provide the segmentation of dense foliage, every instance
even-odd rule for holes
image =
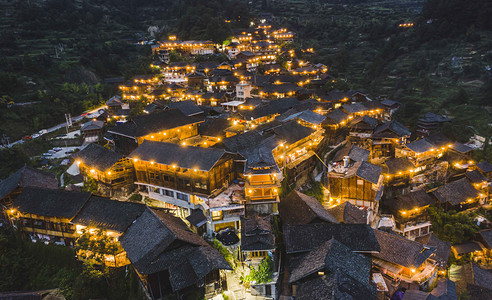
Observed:
[[[479,229],[472,217],[465,212],[458,213],[455,211],[447,211],[434,207],[429,207],[429,214],[431,219],[433,232],[442,240],[451,242],[452,244],[466,242],[474,238],[475,234]]]
[[[119,299],[143,299],[143,293],[139,285],[137,275],[130,269],[123,268],[108,270],[106,274],[92,264],[83,265],[76,259],[74,250],[68,247],[35,243],[24,241],[10,233],[0,231],[0,238],[0,286],[0,291],[31,290],[40,290],[58,288],[67,299],[85,299],[96,298]]]
[[[250,274],[246,276],[245,277],[243,281],[247,282],[254,281],[257,283],[267,283],[271,281],[272,281],[273,269],[273,260],[268,256],[267,255],[260,263],[257,268],[251,267]]]

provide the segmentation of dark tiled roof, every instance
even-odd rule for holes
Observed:
[[[424,138],[426,140],[437,148],[446,147],[452,143],[452,141],[447,137],[441,133],[434,133]]]
[[[343,110],[350,114],[365,111],[366,111],[369,109],[361,103],[356,102],[358,103],[346,104],[342,105]]]
[[[295,300],[310,300],[314,299],[333,300],[338,300],[342,299],[347,300],[358,300],[362,299],[369,300],[377,300],[377,293],[375,287],[368,284],[363,284],[355,280],[349,276],[340,272],[332,273],[322,276],[315,277],[312,279],[305,281],[298,285]]]
[[[484,269],[473,263],[472,262],[472,266],[473,274],[474,284],[483,287],[487,288],[491,288],[492,286],[492,273],[490,270]]]
[[[263,174],[280,173],[280,171],[273,155],[272,150],[278,146],[279,142],[275,136],[270,136],[259,143],[255,145],[239,151],[242,157],[246,158],[246,162],[244,172],[246,174]]]
[[[332,160],[334,162],[339,162],[343,160],[345,156],[349,156],[350,159],[355,162],[363,161],[367,161],[369,157],[370,153],[370,151],[359,147],[357,145],[353,145],[349,143],[346,143],[343,148],[338,151],[337,152]]]
[[[460,153],[467,153],[474,150],[472,149],[474,148],[469,147],[466,145],[456,142],[455,143],[451,145],[453,146],[451,148],[456,151]]]
[[[395,213],[399,212],[403,210],[412,210],[416,208],[419,208],[434,204],[436,203],[435,199],[429,195],[423,190],[419,190],[417,191],[411,192],[407,194],[388,199],[385,204],[385,206]]]
[[[0,182],[0,199],[1,199],[17,188],[30,186],[31,187],[41,187],[54,189],[58,189],[58,182],[55,176],[55,174],[44,172],[28,166],[24,166],[18,170],[9,177],[1,181]]]
[[[282,121],[288,121],[294,119],[299,119],[312,124],[317,125],[321,124],[326,118],[325,116],[319,114],[314,112],[311,110],[305,110],[300,112],[292,114],[289,116],[285,117]]]
[[[190,116],[200,114],[204,112],[191,100],[186,100],[184,101],[172,102],[168,104],[167,103],[167,108],[172,109],[176,108],[180,110],[184,115],[189,117]]]
[[[271,250],[275,249],[275,238],[272,227],[272,217],[270,216],[263,217],[259,216],[252,216],[248,218],[241,216],[241,249],[244,251],[260,251]]]
[[[477,170],[472,170],[474,171],[469,171],[465,173],[466,178],[472,183],[481,183],[488,180],[487,179],[481,172]]]
[[[354,175],[356,175],[361,178],[366,180],[374,184],[377,184],[379,180],[380,176],[382,172],[382,168],[378,166],[372,164],[366,161],[358,161],[360,162],[356,162],[353,166],[349,167],[347,173],[346,172],[346,177],[350,177]]]
[[[425,139],[421,139],[414,141],[405,145],[405,146],[411,150],[416,153],[423,153],[429,151],[434,148],[434,145],[429,142]]]
[[[339,223],[354,224],[367,224],[367,211],[362,210],[357,207],[346,200],[344,203],[337,205],[327,210]]]
[[[414,168],[413,164],[408,158],[404,157],[398,157],[400,158],[395,158],[385,161],[386,167],[387,165],[388,174],[397,174],[400,172],[408,172],[409,170]]]
[[[439,238],[432,233],[416,238],[416,241],[424,244],[429,246],[436,247],[436,253],[435,253],[437,260],[439,263],[439,269],[446,269],[451,249],[451,243],[440,240]]]
[[[248,131],[244,133],[227,138],[223,140],[223,144],[226,150],[235,153],[237,153],[242,150],[258,144],[265,139],[259,132],[255,131]]]
[[[208,171],[213,168],[216,163],[226,154],[225,150],[214,148],[207,148],[188,146],[183,146],[171,143],[151,141],[145,140],[142,144],[135,149],[129,156],[130,158],[134,158],[146,161],[151,161],[169,166],[174,165],[181,168],[192,169],[196,169],[204,171]]]
[[[83,124],[82,123],[81,131],[94,130],[99,130],[103,128],[104,127],[104,123],[105,122],[96,120],[97,121],[92,120]]]
[[[257,106],[252,110],[242,110],[236,113],[241,116],[246,120],[254,120],[266,116],[281,114],[285,112],[291,108],[296,106],[300,104],[298,100],[294,98],[282,98],[277,100],[273,100],[261,105]]]
[[[49,189],[36,187],[25,187],[20,195],[15,199],[13,204],[14,208],[23,213],[49,217],[55,217],[73,219],[89,198],[91,194],[87,192],[74,192],[62,190]]]
[[[224,130],[232,126],[231,121],[227,120],[228,119],[214,118],[207,118],[204,122],[199,124],[198,128],[198,132],[200,135],[207,136],[218,137],[223,136],[224,132]]]
[[[124,156],[104,147],[92,143],[86,147],[82,150],[74,155],[73,157],[82,161],[86,165],[88,166],[104,172],[110,168]]]
[[[189,215],[186,219],[188,221],[194,226],[199,227],[203,226],[207,221],[207,219],[203,213],[203,211],[199,209],[197,209]]]
[[[482,161],[476,165],[478,169],[480,169],[482,172],[487,173],[492,172],[492,164],[486,161]]]
[[[124,232],[140,214],[142,214],[145,209],[145,205],[141,203],[119,201],[95,196],[92,196],[73,220],[72,223],[112,230],[120,232]]]
[[[197,235],[188,230],[181,220],[165,212],[147,208],[142,214],[127,230],[120,238],[121,245],[125,250],[128,257],[139,273],[145,275],[167,270],[170,275],[169,279],[174,292],[189,286],[202,282],[204,277],[212,271],[219,269],[231,269],[222,256]]]
[[[466,178],[462,178],[462,179],[452,182],[446,184],[438,188],[431,193],[442,203],[447,202],[454,206],[466,201],[469,199],[475,199],[479,195],[478,191],[474,188]]]
[[[474,242],[466,242],[468,243],[456,244],[452,246],[458,255],[468,254],[469,253],[473,253],[476,251],[482,251],[482,249],[478,243]]]
[[[486,230],[482,230],[478,233],[485,242],[484,246],[488,248],[492,248],[492,229],[484,229]]]
[[[295,120],[293,120],[283,123],[279,126],[272,129],[274,133],[280,140],[286,141],[289,145],[297,142],[303,139],[308,137],[316,131],[315,129],[298,124]]]
[[[106,103],[107,106],[120,106],[121,108],[122,103],[121,98],[120,96],[114,96],[110,98]]]
[[[354,128],[359,128],[369,130],[374,130],[374,128],[378,125],[379,121],[376,119],[368,116],[364,116],[360,117],[357,117],[350,121],[349,126],[349,127]]]
[[[348,115],[341,110],[340,109],[336,109],[326,115],[327,119],[330,121],[332,121],[328,123],[334,124],[338,124],[344,121],[348,120]]]
[[[313,197],[311,197],[297,191],[292,191],[284,198],[279,202],[279,212],[284,224],[288,225],[307,224],[315,222],[321,222],[338,223],[337,219],[333,216]]]
[[[392,121],[381,124],[380,124],[374,129],[373,136],[376,137],[390,137],[388,138],[394,137],[399,138],[397,137],[410,136],[411,132],[402,124],[394,120],[392,120]]]
[[[133,137],[141,137],[153,133],[191,124],[202,122],[202,118],[195,116],[188,117],[178,109],[170,109],[159,112],[138,116],[127,122],[118,125],[107,132]]]
[[[334,273],[341,272],[362,283],[369,284],[369,275],[371,267],[371,259],[360,254],[355,253],[349,248],[343,244],[332,238],[314,249],[300,260],[300,261],[295,267],[290,270],[290,274],[289,283],[293,283],[311,275],[318,271],[326,269]]]
[[[488,300],[492,299],[492,289],[478,286],[473,284],[468,284],[466,288],[467,291],[471,298],[469,299],[478,300]]]
[[[341,224],[319,223],[313,224],[291,225],[284,226],[284,240],[287,253],[298,253],[311,251],[325,242],[333,238],[345,245],[355,252],[375,252],[380,250],[380,247],[372,229],[368,225],[362,224]]]
[[[440,279],[437,285],[431,292],[431,294],[437,298],[439,300],[458,300],[458,296],[456,290],[456,284],[452,281],[448,279],[444,278]]]
[[[435,253],[436,249],[435,247],[428,247],[421,243],[409,240],[399,235],[385,232],[375,229],[374,228],[374,233],[381,248],[379,253],[374,254],[374,257],[391,263],[409,268],[419,268],[431,255]]]

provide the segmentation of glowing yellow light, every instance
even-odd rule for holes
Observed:
[[[91,169],[90,171],[91,173],[95,173],[95,169]]]
[[[15,210],[13,209],[11,209],[10,212],[12,214],[14,214]]]
[[[134,162],[137,162],[139,160],[136,158],[134,158]]]

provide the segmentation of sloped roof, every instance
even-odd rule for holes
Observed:
[[[319,201],[318,201],[313,197],[308,196],[300,192],[293,190],[279,203],[279,210],[283,223],[287,225],[306,224],[314,222],[320,222],[338,223],[337,219],[326,210]]]
[[[420,190],[412,192],[406,194],[391,198],[388,199],[385,204],[390,210],[396,213],[402,211],[410,210],[423,207],[434,204],[436,203],[435,199],[429,195],[423,190]]]
[[[304,257],[301,260],[295,267],[290,270],[290,274],[289,283],[293,283],[311,275],[318,271],[326,269],[333,273],[341,272],[362,283],[369,284],[369,277],[371,266],[371,259],[360,254],[355,253],[349,248],[343,244],[332,238],[314,249]]]
[[[304,111],[293,114],[283,119],[284,122],[287,121],[294,119],[299,119],[312,124],[316,125],[320,125],[326,118],[326,117],[320,114],[316,113],[311,110],[304,110]]]
[[[418,242],[409,240],[399,235],[385,232],[374,228],[374,233],[381,248],[379,253],[373,254],[375,258],[408,268],[419,268],[430,256],[436,252],[436,247],[427,246]]]
[[[478,232],[478,233],[482,238],[485,242],[486,244],[484,245],[485,247],[492,248],[492,229],[486,229]]]
[[[388,172],[386,173],[391,174],[397,174],[400,172],[408,172],[409,170],[414,168],[414,166],[412,162],[406,157],[400,157],[396,158],[393,158],[385,161],[385,165],[386,165]]]
[[[367,211],[359,209],[359,208],[347,201],[346,201],[338,205],[328,209],[328,211],[339,223],[354,224],[367,224]]]
[[[103,128],[104,127],[104,123],[103,121],[95,120],[96,121],[92,120],[82,124],[81,131],[94,130],[98,130]]]
[[[407,144],[404,145],[411,150],[416,153],[423,153],[429,151],[434,148],[434,145],[429,142],[425,139],[421,139],[417,140]]]
[[[334,273],[330,273],[325,275],[316,277],[312,279],[304,281],[298,285],[295,300],[310,300],[314,299],[333,300],[338,300],[342,299],[349,300],[358,300],[360,299],[373,300],[377,299],[377,292],[375,287],[369,284],[363,284],[355,280],[349,276],[340,272]]]
[[[440,240],[439,238],[432,233],[422,236],[416,238],[416,241],[424,244],[429,246],[436,247],[436,257],[439,264],[439,269],[446,269],[451,249],[451,243]]]
[[[359,147],[350,143],[346,143],[343,148],[336,152],[336,153],[332,160],[334,162],[339,162],[343,160],[345,156],[349,156],[350,159],[355,162],[363,161],[367,161],[369,157],[370,153],[370,151]]]
[[[482,172],[487,173],[492,172],[492,164],[487,161],[483,161],[476,164],[477,168],[481,170]]]
[[[141,203],[137,203],[133,202],[112,200],[108,198],[93,196],[92,195],[77,215],[71,222],[75,224],[79,224],[87,226],[97,227],[120,232],[124,232],[140,214],[142,214],[145,209],[145,205]]]
[[[271,224],[272,220],[271,216],[262,217],[255,215],[247,218],[241,215],[241,249],[244,251],[260,251],[271,250],[275,249],[275,238]]]
[[[348,116],[346,113],[339,109],[335,109],[326,115],[326,118],[330,121],[332,121],[328,123],[333,124],[338,124],[344,121],[348,120]]]
[[[367,224],[341,224],[319,223],[313,224],[289,225],[284,225],[284,240],[287,253],[298,253],[311,251],[325,242],[333,238],[345,245],[355,252],[375,252],[380,250],[380,247],[372,229]]]
[[[85,192],[75,192],[55,189],[51,189],[35,187],[25,187],[19,196],[14,200],[13,207],[17,210],[23,213],[35,214],[40,216],[66,218],[71,219],[75,217],[92,194]]]
[[[224,132],[224,130],[230,127],[231,127],[231,121],[227,120],[228,119],[216,118],[207,118],[204,122],[199,124],[198,128],[198,132],[200,135],[207,136],[218,137],[223,136]]]
[[[474,199],[478,197],[479,193],[470,183],[465,177],[461,179],[453,182],[451,182],[439,187],[431,193],[442,203],[449,202],[452,206],[458,205],[463,202],[465,202],[469,199]]]
[[[368,109],[364,104],[357,102],[355,103],[342,105],[343,110],[350,114],[365,111],[369,110]]]
[[[315,132],[315,129],[298,124],[295,120],[292,120],[287,122],[283,123],[279,126],[274,128],[273,129],[274,134],[282,140],[286,141],[289,145],[297,142],[309,136]]]
[[[121,100],[121,97],[116,95],[116,96],[111,97],[106,103],[107,106],[121,106],[123,104]]]
[[[146,161],[154,162],[166,165],[176,165],[177,167],[189,169],[196,169],[204,171],[208,171],[213,168],[216,163],[226,154],[225,150],[216,148],[207,148],[188,146],[183,146],[172,143],[161,142],[145,140],[142,144],[135,149],[129,156],[129,158],[134,158]]]
[[[300,104],[300,101],[295,98],[280,98],[282,99],[273,100],[261,105],[257,106],[252,110],[241,110],[236,113],[237,115],[241,116],[246,120],[254,120],[263,117],[277,114],[281,114],[285,112],[291,108],[296,106]]]
[[[472,183],[481,183],[488,180],[487,179],[481,172],[477,170],[472,170],[474,171],[467,171],[465,174],[466,178]]]
[[[142,214],[128,229],[120,238],[121,245],[125,250],[128,257],[139,273],[146,275],[166,270],[171,274],[169,278],[173,291],[177,291],[202,281],[205,276],[215,269],[231,269],[222,256],[197,235],[188,230],[181,220],[165,212],[147,208]]]
[[[201,117],[193,116],[188,117],[177,108],[175,109],[170,109],[150,114],[140,115],[124,123],[117,124],[117,126],[107,131],[114,134],[123,135],[131,137],[139,137],[158,132],[178,127],[201,122],[204,120]]]
[[[352,177],[353,175],[357,175],[357,176],[370,182],[374,184],[377,184],[379,180],[380,176],[382,172],[382,168],[378,166],[372,164],[366,161],[358,161],[360,162],[356,162],[353,166],[349,167],[345,176],[348,177]]]
[[[392,121],[380,124],[374,129],[372,136],[375,137],[393,137],[397,138],[405,136],[410,136],[411,132],[402,124],[397,121],[393,120]]]
[[[198,209],[194,211],[185,219],[188,221],[194,226],[199,227],[203,226],[207,221],[207,219],[203,213],[204,212],[200,209]]]
[[[81,160],[84,164],[88,166],[104,172],[110,168],[124,156],[113,151],[101,146],[94,143],[92,143],[77,153],[73,155],[74,158]]]
[[[444,279],[440,279],[436,287],[431,291],[431,295],[435,296],[437,300],[458,300],[458,297],[456,289],[456,284],[452,281],[446,278],[442,278]]]
[[[168,104],[167,103],[167,108],[172,109],[176,108],[180,110],[185,116],[191,116],[203,113],[203,111],[191,100],[183,100],[185,101],[172,102]]]
[[[1,199],[17,188],[30,186],[31,187],[41,187],[54,189],[58,189],[58,182],[54,174],[45,172],[28,166],[24,166],[18,170],[9,177],[1,181],[0,182],[0,199]]]

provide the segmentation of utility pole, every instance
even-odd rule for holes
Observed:
[[[66,124],[66,128],[67,134],[69,133],[68,128],[72,126],[72,119],[70,113],[66,114],[65,113]]]
[[[10,147],[10,140],[9,142],[10,138],[5,134],[3,134],[2,139],[2,145],[5,147]]]

